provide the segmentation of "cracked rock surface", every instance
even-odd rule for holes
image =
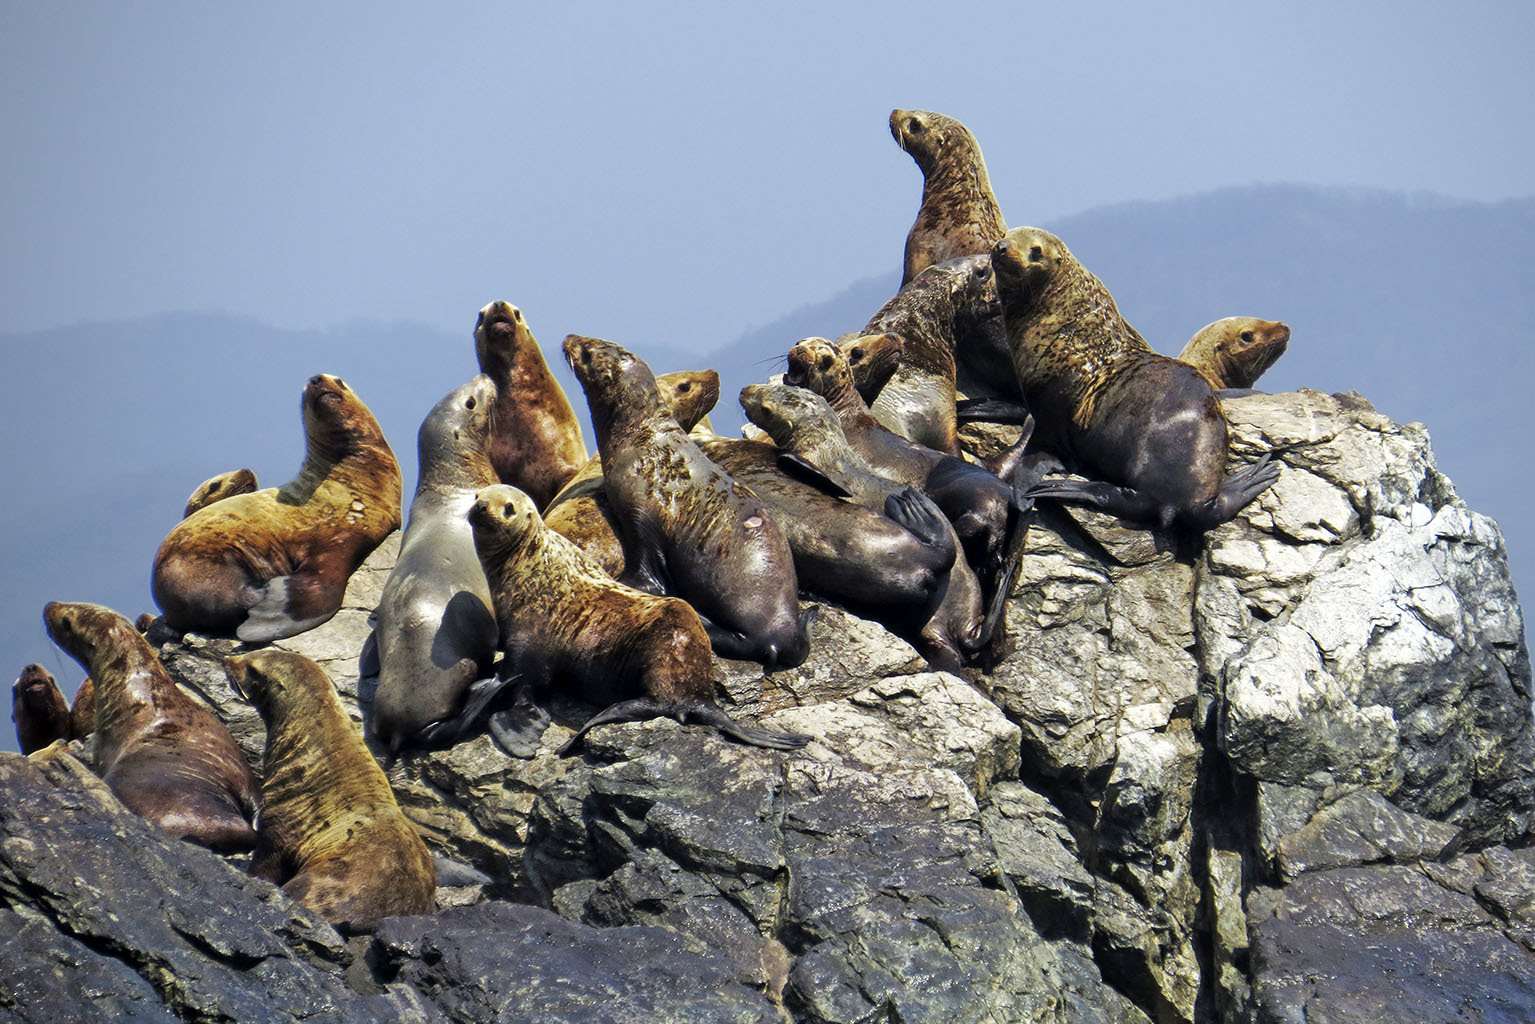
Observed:
[[[1496,524],[1466,507],[1436,468],[1424,427],[1392,424],[1357,396],[1301,392],[1228,401],[1237,459],[1273,452],[1280,481],[1232,521],[1197,539],[1162,536],[1084,510],[1042,507],[1009,605],[1007,652],[990,674],[934,674],[903,640],[834,606],[821,606],[809,660],[791,671],[716,660],[715,696],[735,716],[816,737],[798,752],[759,750],[665,720],[599,727],[572,758],[553,753],[594,708],[563,698],[534,757],[510,758],[483,735],[444,751],[403,755],[387,769],[399,801],[435,853],[483,872],[487,883],[439,889],[439,913],[385,921],[374,934],[344,938],[235,865],[133,819],[64,747],[0,763],[0,1019],[877,1022],[1525,1021],[1535,1003],[1535,737],[1525,629]],[[326,625],[280,643],[323,663],[360,723],[357,660],[398,540],[388,541],[353,578],[343,610]],[[258,717],[231,692],[219,662],[244,645],[156,629],[149,634],[175,679],[215,709],[256,764],[264,738]]]

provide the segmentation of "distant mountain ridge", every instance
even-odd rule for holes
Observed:
[[[1535,578],[1535,537],[1527,465],[1532,436],[1526,397],[1535,368],[1526,334],[1535,319],[1535,198],[1488,204],[1367,191],[1262,185],[1166,201],[1120,204],[1038,225],[1056,232],[1108,286],[1128,320],[1159,350],[1174,354],[1200,326],[1223,315],[1248,314],[1287,321],[1294,332],[1289,352],[1260,383],[1265,390],[1357,390],[1395,420],[1423,420],[1431,428],[1440,465],[1473,507],[1498,519],[1509,539],[1516,582]],[[41,605],[51,599],[99,601],[132,616],[152,608],[147,583],[152,556],[195,484],[216,472],[249,465],[267,486],[289,480],[303,457],[298,395],[308,375],[330,371],[347,379],[378,416],[405,470],[407,506],[415,482],[415,428],[433,403],[476,370],[468,331],[358,321],[332,330],[292,331],[221,313],[178,313],[123,322],[101,322],[0,337],[7,372],[0,376],[0,404],[6,424],[3,471],[12,497],[0,515],[0,547],[9,584],[0,595],[0,671],[41,660],[70,692],[81,673],[52,649],[40,626]],[[782,356],[797,338],[860,328],[899,285],[900,252],[827,299],[791,311],[704,355],[640,348],[657,371],[712,365],[723,376],[716,428],[733,433],[742,419],[735,399],[740,387],[782,369]],[[529,312],[546,354],[578,409],[585,403],[559,357],[557,327]]]

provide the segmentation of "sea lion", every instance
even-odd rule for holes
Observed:
[[[100,605],[50,602],[42,613],[49,638],[87,670],[96,685],[95,767],[122,804],[176,836],[222,852],[245,850],[255,845],[256,835],[248,822],[255,809],[259,786],[229,730],[205,707],[181,691],[171,679],[150,646],[125,618]]]
[[[153,566],[152,591],[168,625],[178,629],[235,635],[245,642],[263,642],[291,636],[327,621],[338,610],[350,575],[387,535],[400,526],[401,474],[396,461],[373,414],[340,378],[318,374],[309,380],[301,401],[308,453],[297,477],[282,486],[226,498],[193,513],[174,528],[159,547]]]
[[[1267,369],[1286,351],[1291,329],[1286,324],[1249,317],[1226,317],[1207,325],[1192,337],[1177,358],[1205,372],[1218,390],[1251,388]]]
[[[601,453],[594,455],[549,504],[543,513],[548,527],[570,540],[599,563],[608,574],[616,579],[626,571],[623,549],[604,490]],[[719,392],[719,374],[713,370],[672,372],[656,378],[660,395],[683,430],[691,433],[707,419],[707,414],[716,404]]]
[[[543,508],[588,460],[577,417],[561,386],[550,371],[536,341],[519,308],[499,300],[481,308],[475,330],[476,352],[481,372],[489,376],[496,386],[496,402],[491,419],[490,460],[500,480],[523,489]]]
[[[875,418],[891,431],[927,447],[957,457],[961,455],[957,439],[956,400],[958,361],[962,354],[986,367],[982,373],[987,380],[1011,380],[1012,370],[989,255],[948,260],[925,269],[872,316],[861,335],[894,334],[904,342],[899,366],[887,385],[871,400],[859,389]]]
[[[564,342],[564,353],[587,396],[603,464],[605,492],[617,519],[626,561],[624,581],[651,594],[670,593],[687,601],[701,616],[716,651],[725,657],[758,660],[768,667],[795,667],[808,656],[811,609],[800,611],[791,550],[762,502],[707,459],[669,413],[646,364],[611,341],[569,335]]]
[[[986,253],[1006,231],[1006,224],[994,196],[979,145],[968,128],[952,117],[928,111],[893,109],[889,122],[893,138],[914,160],[924,176],[922,202],[905,244],[903,287],[930,265],[957,257]]]
[[[739,724],[714,704],[710,638],[696,612],[682,599],[646,594],[612,579],[572,543],[547,528],[530,498],[515,488],[498,485],[481,492],[469,514],[476,545],[492,589],[507,671],[520,675],[518,686],[535,695],[552,682],[569,682],[583,696],[616,701],[584,724],[559,751],[566,754],[594,725],[664,716],[710,726],[746,744],[785,750],[800,747],[810,738],[799,734],[775,732]]]
[[[855,386],[866,403],[872,404],[901,367],[905,351],[905,343],[900,334],[880,331],[851,334],[838,339],[837,344],[847,358]]]
[[[186,502],[183,518],[214,502],[236,495],[250,493],[258,489],[257,478],[253,471],[247,468],[242,468],[217,475],[205,481],[194,490]]]
[[[236,690],[255,707],[266,727],[258,834],[249,874],[281,886],[284,893],[335,925],[366,931],[382,918],[435,911],[435,865],[418,833],[399,808],[388,781],[340,703],[332,680],[320,666],[301,654],[271,648],[225,659],[224,666]]]
[[[1227,477],[1228,428],[1214,387],[1204,374],[1186,363],[1156,354],[1119,313],[1108,291],[1054,235],[1034,227],[1012,229],[991,253],[1010,337],[1015,370],[1027,405],[1038,423],[1033,445],[1053,452],[1098,479],[1085,482],[1046,480],[1026,493],[1090,505],[1123,518],[1204,530],[1225,521],[1278,479],[1278,469],[1265,458]]]
[[[487,448],[497,388],[488,375],[479,374],[438,401],[419,426],[417,443],[419,478],[397,560],[386,582],[374,612],[372,633],[362,656],[362,675],[377,687],[365,710],[369,728],[392,753],[406,746],[446,746],[468,735],[496,686],[482,686],[467,700],[478,680],[490,683],[497,633],[489,588],[475,551],[466,515],[478,491],[498,482]]]
[[[96,710],[95,685],[91,677],[87,676],[82,681],[71,703],[71,739],[84,739],[95,730]],[[141,634],[146,630],[138,629]]]
[[[56,741],[73,739],[72,717],[70,709],[51,674],[36,663],[25,666],[13,684],[12,717],[21,753],[30,754]]]

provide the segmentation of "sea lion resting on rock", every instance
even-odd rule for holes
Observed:
[[[604,490],[601,453],[594,455],[555,497],[544,511],[544,519],[549,528],[570,540],[601,565],[608,574],[616,579],[625,572],[623,549]],[[719,376],[715,370],[670,372],[657,378],[659,393],[682,429],[689,432],[707,419],[707,414],[716,404],[719,392]]]
[[[205,481],[194,490],[187,500],[184,511],[184,518],[217,501],[239,494],[251,493],[258,489],[257,478],[253,471],[247,468],[242,468],[217,475]]]
[[[224,665],[236,690],[256,708],[266,726],[261,812],[250,874],[281,886],[284,892],[334,925],[366,930],[382,917],[435,911],[435,864],[412,824],[399,809],[388,781],[337,698],[334,684],[322,668],[303,655],[272,648],[227,658]]]
[[[229,730],[205,707],[182,692],[171,679],[151,647],[125,618],[100,605],[51,602],[44,609],[44,622],[51,639],[90,673],[96,692],[95,766],[110,789],[125,806],[176,836],[222,852],[251,849],[257,837],[248,822],[256,807],[258,784]]]
[[[987,253],[1007,229],[991,187],[979,145],[967,127],[956,119],[932,111],[893,109],[889,120],[891,133],[900,148],[910,154],[924,175],[922,204],[906,241],[902,287],[931,265],[958,257]]]
[[[374,627],[362,656],[363,691],[376,682],[376,689],[365,707],[369,728],[392,753],[406,746],[444,746],[459,741],[474,727],[496,687],[490,677],[498,638],[489,587],[478,559],[466,516],[477,492],[498,482],[486,448],[497,390],[489,377],[481,373],[440,400],[425,417],[418,431],[419,480],[395,566],[386,581],[373,616]],[[471,691],[481,679],[488,683]]]
[[[624,579],[649,593],[670,593],[687,601],[702,618],[715,650],[725,657],[758,660],[768,667],[800,665],[808,655],[811,609],[799,610],[792,551],[761,500],[710,462],[670,415],[645,362],[611,342],[571,335],[565,339],[564,352],[587,395],[603,464],[605,491],[619,523],[627,567]]]
[[[475,330],[476,352],[481,372],[489,376],[496,386],[496,403],[491,417],[490,460],[500,480],[523,489],[543,508],[588,460],[579,423],[565,393],[552,374],[519,308],[498,300],[481,308]]]
[[[794,549],[797,572],[807,587],[884,623],[911,642],[936,669],[956,671],[990,639],[980,586],[966,559],[957,556],[958,538],[939,510],[920,491],[874,474],[847,442],[827,401],[804,388],[763,383],[744,388],[740,400],[750,419],[772,437],[777,447],[749,441],[707,444],[703,450],[770,504]]]
[[[181,521],[162,542],[153,564],[152,591],[168,625],[180,629],[234,635],[248,643],[289,637],[327,621],[339,609],[350,575],[387,535],[400,526],[401,478],[397,462],[371,412],[340,378],[319,374],[309,380],[301,401],[308,453],[298,476],[286,485],[218,500]]]
[[[530,498],[517,489],[499,484],[480,493],[469,515],[477,548],[490,581],[507,672],[516,674],[523,696],[534,696],[551,682],[569,681],[582,697],[621,698],[585,723],[559,751],[566,754],[594,725],[664,716],[710,726],[745,743],[775,749],[793,749],[807,743],[809,737],[740,725],[714,704],[710,639],[694,609],[679,599],[646,594],[617,582],[565,538],[547,529]],[[516,754],[532,754],[537,736],[504,731],[505,711],[491,718],[493,735]]]
[[[1285,352],[1291,332],[1287,324],[1248,317],[1227,317],[1207,325],[1192,337],[1177,358],[1204,371],[1218,389],[1250,389],[1267,369]]]
[[[1010,337],[1015,368],[1026,403],[1038,423],[1034,443],[1102,479],[1085,482],[1050,480],[1031,488],[1028,495],[1084,503],[1127,519],[1148,521],[1165,530],[1174,523],[1201,531],[1227,520],[1275,481],[1279,472],[1266,458],[1226,478],[1229,430],[1214,388],[1201,370],[1155,352],[1121,316],[1107,290],[1056,237],[1035,227],[1012,229],[991,254]]]

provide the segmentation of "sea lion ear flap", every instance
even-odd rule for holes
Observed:
[[[824,471],[798,454],[783,452],[777,456],[777,467],[787,476],[839,498],[849,498],[853,495],[844,487],[826,475]]]

